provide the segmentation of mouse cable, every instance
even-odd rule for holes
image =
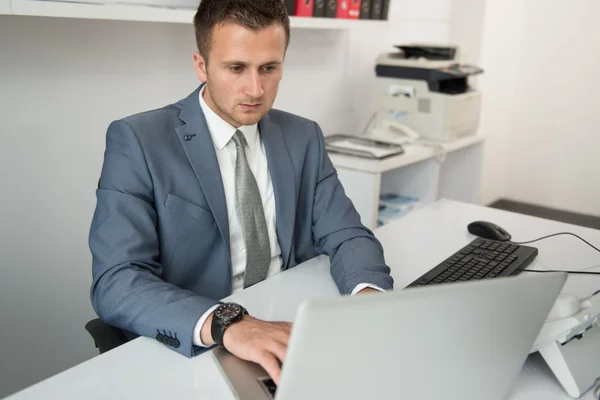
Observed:
[[[595,386],[593,390],[594,396],[595,397],[599,400],[600,400],[600,378],[598,378],[595,382],[594,384]]]
[[[588,245],[600,253],[600,249],[599,249],[584,239],[577,235],[569,232],[559,232],[561,233],[557,233],[549,235],[536,239],[528,241],[522,242],[509,242],[511,243],[520,245],[525,244],[527,244],[539,241],[550,237],[562,235],[570,235],[575,237],[586,243]]]
[[[600,249],[599,249],[584,239],[577,235],[573,233],[569,232],[561,232],[542,237],[537,239],[532,240],[523,242],[509,242],[511,243],[519,245],[533,243],[550,237],[562,235],[570,235],[575,237],[579,239],[600,253]],[[599,275],[600,272],[580,271],[571,271],[563,270],[559,271],[555,270],[532,270],[526,269],[523,271],[532,272],[537,272],[541,273],[546,272],[565,272],[571,274],[580,274]]]
[[[600,272],[582,271],[559,270],[535,270],[525,269],[522,271],[526,272],[547,273],[554,272],[552,273],[559,272],[565,272],[569,274],[583,274],[596,275],[600,275]]]

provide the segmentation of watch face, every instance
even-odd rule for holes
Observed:
[[[222,305],[215,310],[215,315],[219,318],[225,320],[229,320],[234,318],[241,313],[241,308],[239,305],[231,303]]]

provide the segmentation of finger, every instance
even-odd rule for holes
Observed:
[[[277,385],[279,383],[281,371],[280,365],[275,356],[267,351],[264,351],[261,355],[258,362],[265,370],[274,381]]]
[[[274,326],[269,330],[268,335],[269,337],[278,342],[286,346],[288,345],[289,339],[290,334],[285,327],[281,326],[278,322],[278,324]]]
[[[284,331],[278,331],[272,335],[272,338],[277,342],[286,347],[289,345],[289,341],[290,337],[289,333]]]
[[[287,346],[286,345],[275,340],[273,340],[268,346],[268,350],[277,357],[277,358],[282,364],[285,360],[287,348]]]
[[[288,333],[288,334],[291,333],[292,328],[293,326],[291,322],[286,322],[285,324],[284,322],[284,327]]]

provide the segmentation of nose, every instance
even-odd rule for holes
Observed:
[[[248,77],[248,81],[246,87],[246,95],[253,98],[253,99],[257,99],[261,97],[264,93],[264,92],[258,71],[255,71],[250,73]]]

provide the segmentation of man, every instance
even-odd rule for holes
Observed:
[[[102,320],[137,335],[154,337],[188,358],[218,343],[237,356],[259,363],[278,382],[291,328],[290,323],[261,321],[251,317],[240,305],[219,303],[222,298],[320,254],[330,255],[332,275],[342,294],[392,289],[393,283],[379,243],[362,224],[350,200],[346,196],[325,150],[323,134],[316,123],[272,108],[283,72],[283,63],[290,36],[289,19],[281,0],[202,0],[194,20],[198,50],[193,57],[196,74],[204,84],[184,100],[161,109],[135,115],[112,123],[108,129],[104,163],[97,193],[97,205],[90,233],[90,246],[93,256],[92,304]]]

